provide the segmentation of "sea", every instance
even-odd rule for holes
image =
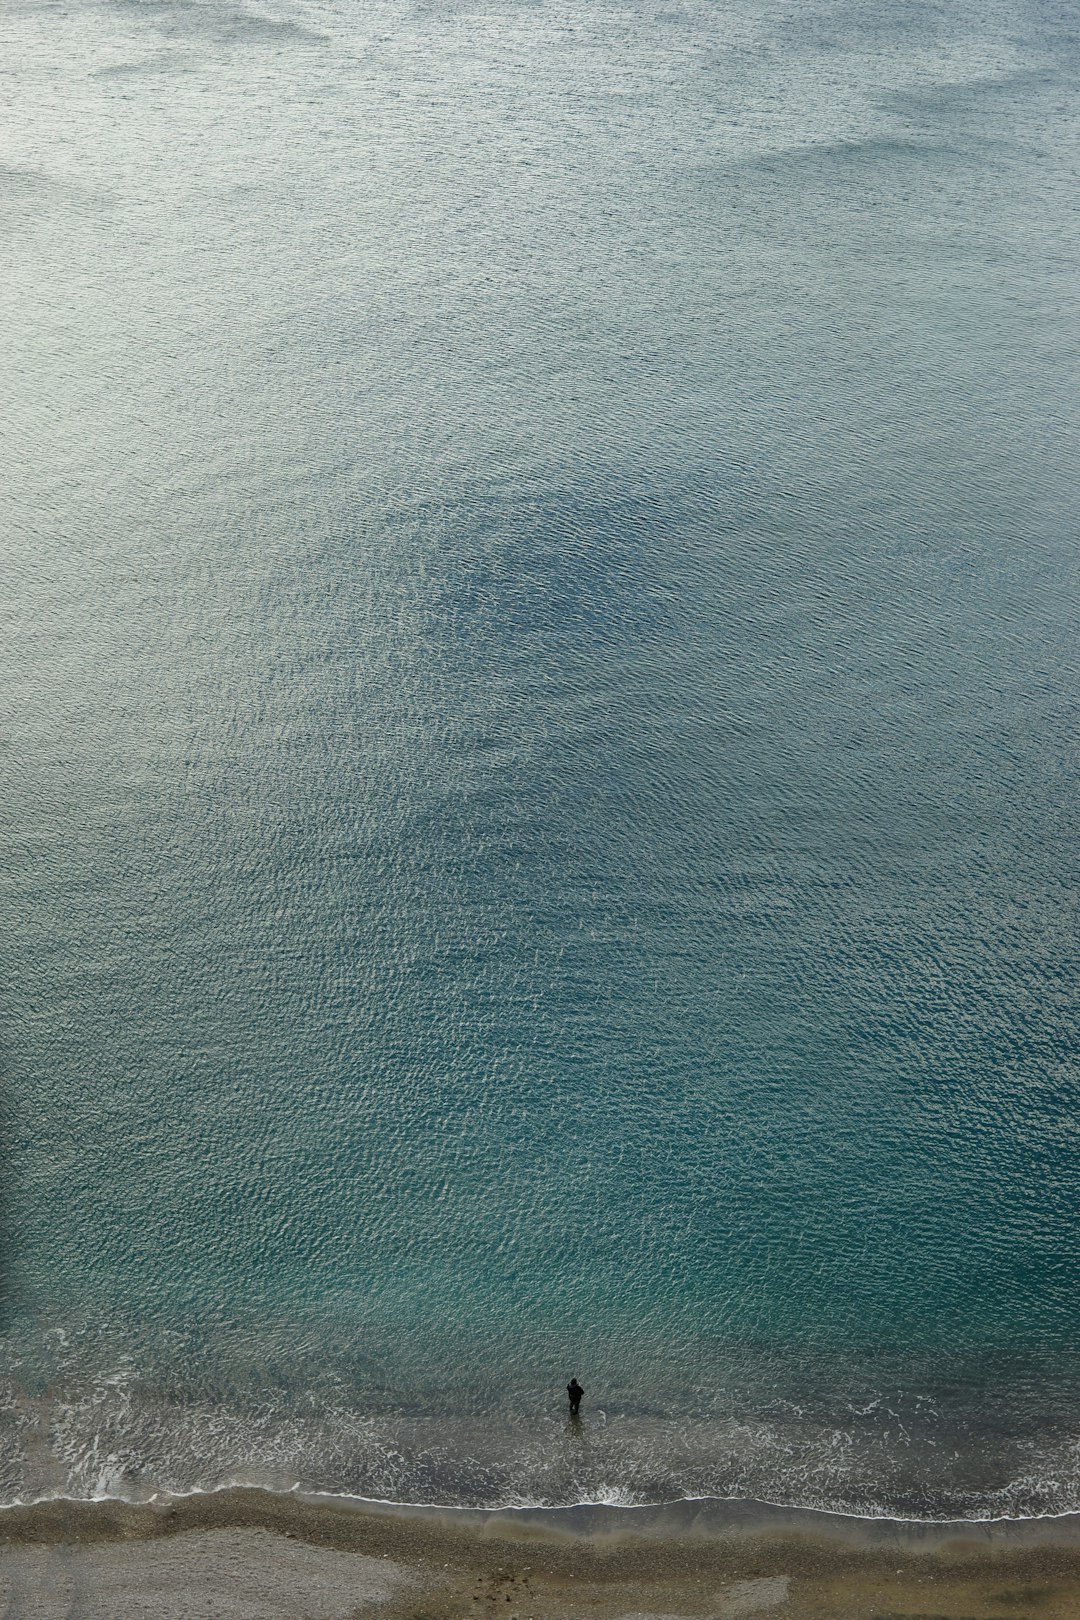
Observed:
[[[1077,1065],[1080,623],[1080,18],[1063,0],[7,0],[0,17],[0,168],[2,1184],[0,1203],[0,1502],[198,1491],[232,1483],[469,1507],[741,1498],[869,1516],[982,1519],[1080,1510],[1080,1076]],[[569,1377],[585,1385],[580,1422],[567,1420]]]

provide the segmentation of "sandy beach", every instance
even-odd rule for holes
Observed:
[[[643,1510],[597,1508],[489,1513],[390,1508],[245,1488],[144,1504],[54,1502],[6,1509],[0,1517],[0,1607],[9,1620],[137,1620],[352,1620],[369,1615],[391,1620],[594,1620],[878,1620],[1071,1620],[1080,1615],[1080,1518],[968,1525],[857,1521],[742,1504],[683,1504]]]

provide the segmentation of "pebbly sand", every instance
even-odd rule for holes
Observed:
[[[867,1620],[1080,1620],[1080,1516],[1020,1523],[930,1525],[858,1521],[744,1504],[682,1504],[642,1510],[600,1508],[489,1513],[391,1508],[249,1488],[143,1504],[50,1502],[0,1511],[0,1614],[7,1620],[347,1620],[466,1620]]]

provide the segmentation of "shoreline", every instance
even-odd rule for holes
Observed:
[[[660,1620],[761,1615],[776,1620],[862,1620],[868,1615],[913,1620],[1074,1620],[1080,1613],[1080,1513],[1040,1519],[963,1521],[871,1520],[751,1502],[683,1501],[656,1506],[480,1509],[406,1506],[232,1485],[216,1491],[137,1502],[54,1499],[0,1510],[0,1590],[5,1612],[45,1620],[55,1613],[124,1618],[152,1612],[163,1620],[201,1614],[247,1620],[350,1620],[369,1613],[391,1620],[451,1620],[500,1614],[507,1620]]]
[[[555,1504],[510,1502],[494,1506],[445,1502],[414,1502],[334,1491],[233,1481],[226,1484],[182,1490],[158,1489],[142,1497],[105,1493],[88,1498],[57,1491],[34,1498],[0,1502],[0,1545],[21,1535],[21,1529],[5,1535],[5,1516],[34,1515],[39,1510],[68,1508],[77,1513],[115,1508],[159,1512],[186,1502],[236,1496],[295,1501],[311,1507],[340,1508],[359,1515],[443,1519],[448,1526],[530,1522],[572,1535],[595,1535],[597,1525],[607,1518],[641,1526],[641,1533],[654,1535],[667,1518],[681,1520],[690,1516],[710,1526],[710,1533],[731,1529],[748,1518],[768,1522],[804,1522],[810,1532],[816,1524],[838,1534],[843,1526],[863,1526],[872,1531],[894,1528],[909,1533],[998,1530],[1023,1536],[1039,1527],[1062,1526],[1066,1543],[1071,1544],[1073,1528],[1080,1544],[1080,1507],[1039,1514],[999,1514],[976,1517],[861,1513],[852,1510],[779,1502],[764,1498],[707,1495],[666,1498],[641,1503],[587,1500]]]

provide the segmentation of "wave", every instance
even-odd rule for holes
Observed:
[[[597,1363],[613,1370],[605,1385],[588,1375],[582,1420],[570,1421],[546,1351],[535,1365],[501,1344],[484,1360],[465,1346],[408,1360],[405,1351],[302,1320],[189,1326],[185,1332],[86,1322],[23,1329],[3,1345],[10,1378],[0,1385],[0,1504],[56,1498],[142,1500],[242,1485],[438,1509],[536,1511],[591,1506],[635,1509],[680,1501],[758,1501],[785,1509],[930,1523],[1039,1519],[1080,1511],[1080,1378],[1073,1353],[894,1351],[709,1342],[650,1361],[639,1344],[605,1344]]]
[[[859,1519],[973,1523],[1052,1518],[1080,1510],[1080,1443],[1070,1434],[1047,1433],[1021,1441],[972,1435],[968,1451],[945,1454],[932,1427],[902,1436],[893,1428],[827,1427],[804,1421],[700,1425],[690,1436],[681,1422],[600,1410],[573,1426],[554,1413],[527,1421],[507,1413],[487,1422],[457,1413],[378,1415],[340,1407],[298,1410],[295,1399],[268,1400],[258,1412],[177,1403],[115,1382],[76,1398],[51,1396],[5,1401],[0,1452],[0,1502],[11,1504],[53,1499],[145,1501],[160,1493],[181,1496],[240,1486],[438,1510],[541,1511],[591,1507],[638,1509],[676,1502],[757,1501],[779,1509],[826,1513]]]

